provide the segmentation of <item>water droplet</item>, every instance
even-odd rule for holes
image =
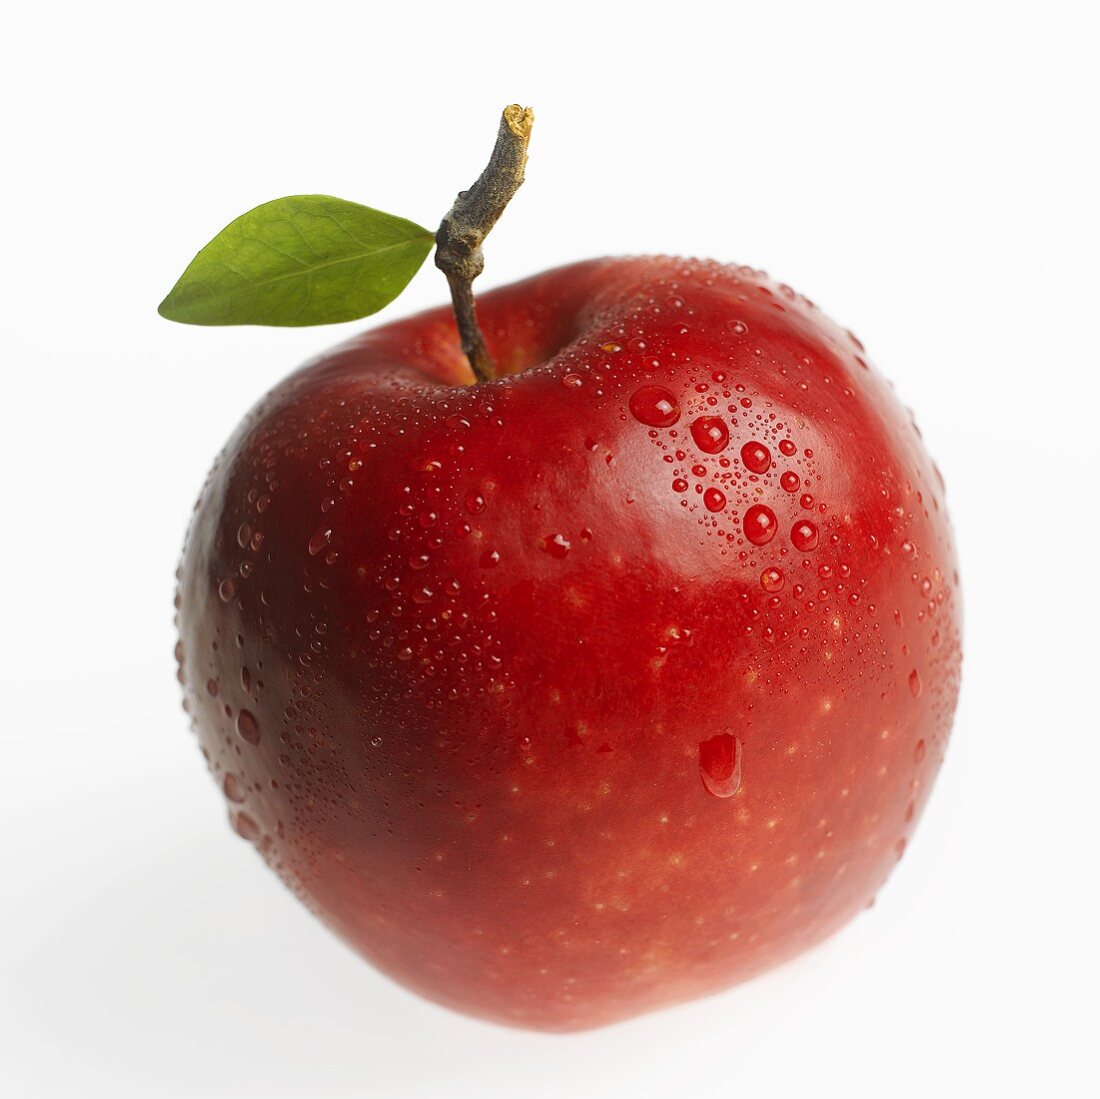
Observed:
[[[727,328],[736,335],[745,335],[748,331],[747,325],[743,322],[739,320],[733,320],[727,323]]]
[[[688,489],[689,485],[688,481],[682,478],[677,478],[673,480],[672,485],[673,490],[679,493],[683,493]]]
[[[231,817],[231,821],[234,828],[241,837],[254,844],[258,842],[261,836],[260,828],[250,816],[243,812],[239,812]]]
[[[730,733],[722,733],[699,744],[699,770],[704,787],[711,794],[720,798],[730,798],[738,792],[742,778],[742,746],[740,741]]]
[[[752,441],[743,445],[740,452],[742,461],[746,468],[751,472],[758,474],[766,473],[770,469],[772,460],[770,450],[761,443]]]
[[[479,491],[472,491],[467,494],[465,501],[465,506],[468,512],[472,514],[479,514],[484,511],[487,505],[484,497]]]
[[[781,487],[786,491],[793,493],[800,487],[801,481],[798,475],[791,471],[786,471],[781,475],[780,480]]]
[[[256,718],[249,710],[242,709],[237,717],[236,726],[238,734],[243,740],[252,745],[258,744],[261,738],[260,728]]]
[[[910,672],[908,679],[909,688],[914,697],[919,697],[922,691],[922,683],[918,671],[915,669]]]
[[[783,588],[784,578],[782,571],[777,568],[771,567],[763,571],[761,575],[761,584],[765,591],[776,592]]]
[[[795,524],[791,532],[791,542],[800,551],[808,551],[814,549],[818,543],[819,533],[815,524],[806,519]]]
[[[718,489],[713,487],[708,487],[703,494],[703,502],[708,511],[714,513],[722,511],[726,507],[727,499],[723,492]]]
[[[775,534],[776,528],[776,517],[773,511],[765,505],[754,505],[745,512],[742,523],[746,537],[755,545],[763,545],[771,541]]]
[[[244,522],[238,529],[237,536],[237,540],[239,547],[244,548],[247,546],[251,538],[252,532],[250,525]]]
[[[601,345],[601,349],[609,353],[617,353],[622,351],[622,347],[620,344],[613,342],[609,342]]]
[[[501,556],[497,550],[490,550],[483,553],[479,560],[480,567],[485,568],[493,568],[499,563]]]
[[[236,590],[235,580],[228,578],[220,582],[218,589],[219,598],[226,603],[230,602],[234,597]]]
[[[922,762],[926,755],[926,744],[924,738],[918,740],[914,750],[914,762],[918,764]]]
[[[247,790],[243,783],[233,773],[226,773],[223,783],[223,791],[228,800],[238,804],[242,803],[246,800]]]
[[[319,528],[313,535],[308,544],[308,551],[311,556],[315,556],[319,553],[331,543],[333,535],[333,531],[328,528]]]
[[[565,388],[572,389],[579,389],[583,384],[583,379],[579,375],[572,373],[568,373],[562,377],[561,383]]]
[[[712,417],[704,416],[696,418],[691,425],[691,433],[694,440],[699,449],[708,454],[716,454],[725,449],[729,441],[729,431],[725,422],[720,417]]]
[[[569,552],[571,548],[571,543],[561,534],[559,533],[552,536],[547,536],[543,538],[541,545],[542,550],[557,559],[563,559]]]
[[[665,388],[658,386],[646,386],[635,392],[631,397],[629,403],[630,410],[635,419],[644,424],[655,427],[670,427],[680,419],[680,407],[673,394]]]
[[[782,439],[779,444],[779,448],[782,454],[789,457],[794,455],[797,449],[796,445],[789,439]]]

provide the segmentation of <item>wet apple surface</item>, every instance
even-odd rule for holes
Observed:
[[[447,308],[372,330],[291,375],[249,413],[214,466],[197,506],[180,566],[179,620],[185,703],[236,828],[327,924],[388,975],[440,1003],[499,1022],[560,1031],[595,1026],[730,986],[819,942],[867,905],[900,858],[942,759],[959,685],[961,601],[942,482],[910,418],[856,341],[794,292],[749,269],[657,257],[579,263],[478,297],[479,320],[502,378],[474,385]]]

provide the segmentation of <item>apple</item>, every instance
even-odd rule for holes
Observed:
[[[961,605],[943,483],[912,421],[856,340],[792,290],[749,268],[652,257],[580,262],[478,297],[479,319],[499,377],[474,384],[448,308],[370,330],[289,376],[250,411],[215,464],[198,502],[181,562],[177,603],[184,702],[235,827],[322,921],[387,975],[436,1002],[495,1022],[549,1030],[590,1028],[732,986],[817,944],[870,904],[909,842],[943,756],[959,685]]]

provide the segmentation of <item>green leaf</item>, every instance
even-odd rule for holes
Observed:
[[[197,325],[234,325],[305,326],[354,320],[377,312],[400,294],[432,250],[434,234],[415,223],[351,202],[324,195],[290,196],[265,203],[235,219],[197,254],[158,310],[167,319]]]

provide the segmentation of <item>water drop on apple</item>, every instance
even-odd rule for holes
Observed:
[[[707,792],[718,798],[729,798],[736,794],[741,786],[742,774],[742,744],[732,733],[721,733],[699,744],[699,769],[703,784]]]
[[[770,450],[761,443],[753,441],[743,445],[740,451],[742,462],[749,471],[758,474],[763,474],[770,469],[772,460]]]
[[[807,520],[802,520],[793,526],[790,539],[797,550],[805,552],[813,549],[818,545],[819,532],[815,524]]]
[[[773,511],[765,505],[754,505],[745,512],[743,519],[743,526],[747,539],[755,545],[764,545],[771,541],[775,534],[776,528],[776,517]]]
[[[710,454],[717,454],[725,449],[729,441],[729,431],[725,422],[719,417],[703,416],[695,419],[691,425],[691,433],[697,447],[705,453]]]
[[[252,745],[258,744],[261,738],[260,728],[256,718],[249,710],[242,709],[237,716],[236,728],[239,735],[243,740]]]
[[[662,386],[646,386],[636,391],[631,397],[629,403],[630,410],[635,419],[648,426],[659,427],[668,427],[673,425],[680,419],[680,407],[674,395]]]

